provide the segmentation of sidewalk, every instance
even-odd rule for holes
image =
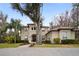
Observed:
[[[30,44],[26,44],[28,45],[24,45],[17,47],[20,48],[26,48],[30,46]]]

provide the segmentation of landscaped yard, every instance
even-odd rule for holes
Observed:
[[[35,45],[32,47],[36,47],[41,48],[39,47],[44,48],[79,48],[79,44],[43,44],[41,45]]]
[[[4,43],[0,43],[0,48],[15,48],[21,45],[23,43],[10,43],[12,44]]]

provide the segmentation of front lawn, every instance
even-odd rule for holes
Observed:
[[[32,47],[44,48],[79,48],[79,44],[44,44],[40,45],[35,45]]]
[[[10,43],[12,44],[4,43],[0,43],[0,48],[15,48],[21,45],[23,43]]]

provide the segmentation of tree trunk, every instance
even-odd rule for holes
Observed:
[[[36,38],[37,42],[35,43],[40,44],[41,44],[41,42],[42,38],[41,39],[42,35],[41,37],[41,33],[40,20],[41,20],[40,17],[40,4],[37,4],[35,16],[37,21],[36,24]]]
[[[41,44],[42,42],[41,30],[40,23],[36,23],[36,36],[37,34],[36,38],[36,42],[37,44]]]
[[[14,42],[16,43],[17,37],[17,27],[16,25],[15,32],[15,38]]]
[[[16,33],[15,36],[14,43],[16,43]]]

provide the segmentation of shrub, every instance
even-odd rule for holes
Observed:
[[[21,43],[21,39],[16,39],[16,43]]]
[[[60,38],[54,38],[54,43],[59,44],[60,42]]]
[[[68,39],[64,40],[61,40],[61,43],[64,44],[72,44],[76,43],[76,40]]]
[[[51,41],[49,40],[44,40],[46,41],[42,41],[42,43],[47,44],[51,44]]]
[[[79,44],[79,40],[75,40],[74,44],[75,42],[75,44]]]
[[[24,43],[25,44],[29,44],[29,41],[28,40],[24,40],[23,44]]]
[[[19,44],[20,43],[29,44],[29,41],[27,40],[20,40]]]
[[[5,43],[5,40],[1,39],[0,38],[0,43]]]
[[[21,43],[21,37],[19,36],[17,37],[16,38],[16,43]]]
[[[0,43],[5,43],[4,36],[2,37],[0,37]]]
[[[7,43],[13,43],[16,38],[15,36],[5,36],[4,39]]]

